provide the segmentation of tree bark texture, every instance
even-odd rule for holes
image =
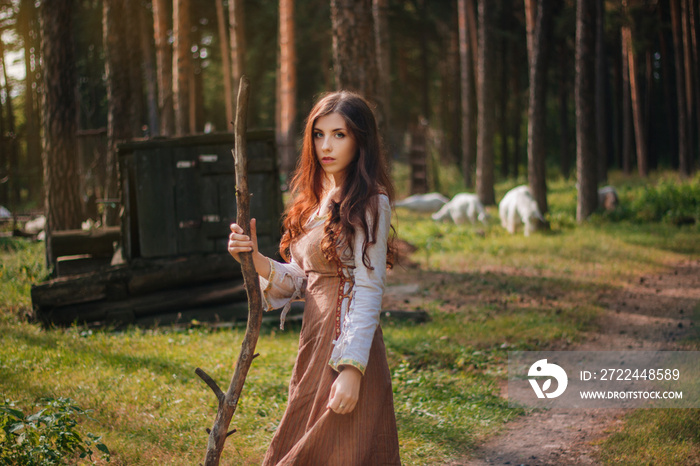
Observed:
[[[680,0],[670,0],[675,62],[678,125],[678,151],[679,171],[682,176],[689,176],[691,173],[691,149],[687,108],[686,103],[685,69],[684,67],[682,37],[682,32]]]
[[[252,252],[240,254],[242,271],[249,304],[249,312],[246,331],[234,373],[226,394],[222,392],[214,381],[199,368],[195,371],[209,386],[215,393],[219,402],[217,415],[209,436],[204,466],[218,466],[226,438],[230,435],[227,431],[239,400],[247,374],[256,355],[255,350],[262,320],[262,299],[258,276],[253,265]],[[242,227],[246,234],[250,235],[249,192],[248,187],[246,145],[247,111],[249,96],[249,84],[246,77],[242,77],[239,87],[235,126],[235,147],[234,152],[236,179],[237,223]]]
[[[494,42],[494,20],[495,14],[498,10],[500,2],[494,0],[479,2],[478,7],[479,22],[478,35],[479,44],[477,102],[478,109],[477,122],[477,155],[476,178],[476,193],[484,205],[495,205],[494,178],[494,146],[495,124],[495,105],[494,90],[495,83]]]
[[[691,50],[692,70],[694,87],[695,105],[695,125],[696,123],[695,139],[693,143],[694,150],[698,150],[698,155],[700,155],[700,50],[698,32],[698,25],[700,9],[700,4],[696,1],[688,0],[689,31]]]
[[[232,88],[231,61],[227,20],[223,4],[223,0],[215,0],[217,15],[217,21],[219,41],[221,51],[223,72],[225,108],[226,120],[226,130],[229,130],[229,125],[233,125],[234,119],[234,104]]]
[[[169,12],[167,0],[152,0],[154,23],[154,33],[156,52],[156,66],[158,85],[158,102],[160,117],[160,135],[167,136],[174,134],[173,77],[173,59],[172,48],[168,40],[168,24]]]
[[[642,114],[642,108],[641,87],[638,82],[637,75],[636,54],[633,47],[632,34],[630,26],[622,26],[623,41],[626,43],[627,50],[628,66],[633,122],[635,137],[635,142],[637,157],[637,164],[639,175],[643,177],[648,176],[648,156],[646,139],[646,135],[644,129],[644,117]]]
[[[129,108],[130,137],[142,135],[143,117],[145,113],[143,67],[144,59],[140,39],[142,28],[139,22],[139,11],[142,7],[141,0],[123,0],[126,18],[131,18],[125,22],[122,16],[115,19],[123,24],[118,25],[123,31],[125,41],[121,45],[127,58],[126,66],[128,75],[130,92],[128,96]]]
[[[50,5],[42,1],[40,8],[40,16],[42,27],[42,56],[44,75],[44,93],[43,108],[44,112],[43,152],[42,156],[45,188],[45,200],[44,204],[47,218],[46,250],[49,261],[53,260],[51,252],[51,231],[81,228],[81,204],[79,190],[79,183],[75,182],[78,172],[76,129],[77,129],[76,76],[73,35],[73,14],[74,2],[70,0],[53,0]]]
[[[576,66],[575,89],[578,187],[577,216],[577,221],[582,222],[597,208],[597,168],[595,122],[595,15],[596,7],[595,0],[577,0],[576,25]]]
[[[531,194],[537,202],[540,211],[543,215],[548,211],[546,179],[546,101],[547,79],[547,61],[549,50],[549,32],[551,21],[551,5],[550,0],[537,0],[536,14],[532,40],[532,46],[529,69],[530,87],[528,113],[528,178]]]
[[[377,74],[376,43],[374,37],[374,22],[372,12],[372,0],[331,0],[331,15],[333,31],[333,47],[336,88],[356,91],[373,103],[377,103]]]
[[[174,52],[173,69],[173,99],[175,118],[175,135],[187,134],[190,129],[190,92],[192,69],[192,61],[190,31],[191,27],[190,0],[173,0],[173,21],[174,29],[173,34],[174,38],[173,45]]]
[[[280,18],[279,23],[279,68],[277,88],[277,99],[279,106],[279,111],[277,125],[277,143],[281,164],[281,171],[289,176],[296,165],[296,131],[295,127],[296,113],[296,60],[294,30],[294,0],[280,0],[279,5]]]
[[[245,58],[246,56],[245,31],[245,21],[243,0],[228,0],[229,12],[229,32],[231,64],[232,92],[233,96],[239,95],[238,88],[240,79],[246,72]]]

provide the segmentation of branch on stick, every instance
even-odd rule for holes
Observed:
[[[257,356],[254,352],[259,335],[262,319],[262,300],[258,276],[253,263],[252,252],[240,253],[241,266],[249,305],[247,326],[241,350],[229,388],[225,395],[215,381],[201,369],[197,368],[195,372],[213,391],[218,401],[218,410],[212,430],[206,429],[209,434],[204,466],[218,466],[226,438],[235,432],[235,429],[229,432],[228,428],[238,403],[247,374],[253,359]],[[241,226],[247,235],[250,235],[250,227],[249,194],[247,174],[246,136],[247,124],[247,110],[249,99],[249,79],[243,75],[240,81],[234,130],[235,142],[233,153],[235,164],[237,215],[236,223]]]

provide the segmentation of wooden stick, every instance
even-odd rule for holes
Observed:
[[[257,356],[254,352],[259,335],[262,319],[262,299],[258,277],[253,264],[252,252],[240,253],[241,265],[249,303],[247,327],[242,346],[230,385],[225,395],[221,397],[221,391],[218,386],[205,372],[198,368],[196,372],[214,392],[219,402],[216,419],[209,435],[204,466],[218,466],[226,438],[236,430],[228,431],[229,424],[236,409],[245,380],[253,359]],[[243,75],[240,81],[234,130],[235,138],[234,158],[235,163],[237,212],[237,223],[242,227],[246,234],[250,236],[249,193],[247,175],[246,139],[247,119],[247,110],[249,99],[249,79]]]

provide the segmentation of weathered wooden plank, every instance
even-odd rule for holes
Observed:
[[[83,254],[87,254],[99,257],[112,257],[114,250],[113,243],[119,242],[121,234],[120,227],[106,227],[88,231],[78,230],[70,230],[54,231],[52,234],[52,247],[55,258],[63,256]]]

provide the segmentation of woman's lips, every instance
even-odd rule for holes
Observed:
[[[323,162],[321,163],[330,163],[334,161],[336,159],[329,157],[323,157],[321,161]]]

